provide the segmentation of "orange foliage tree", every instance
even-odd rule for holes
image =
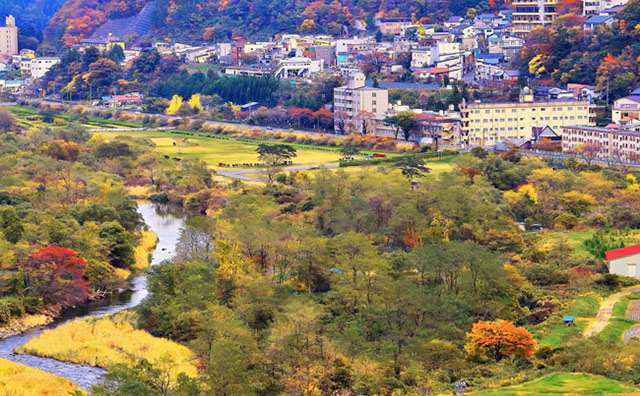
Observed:
[[[468,341],[465,346],[466,352],[472,355],[491,358],[497,361],[509,356],[524,357],[531,356],[535,350],[536,342],[529,331],[522,327],[516,327],[513,323],[503,320],[492,321],[494,322],[483,321],[479,321],[474,324],[471,331],[467,335]]]

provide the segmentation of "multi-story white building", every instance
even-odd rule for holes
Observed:
[[[18,29],[15,24],[15,19],[11,14],[5,18],[5,26],[0,28],[0,60],[5,61],[9,60],[12,56],[18,54]]]
[[[612,107],[612,121],[615,123],[620,123],[623,119],[640,120],[640,96],[633,95],[627,97],[621,98],[615,101]]]
[[[582,0],[583,8],[583,16],[589,16],[600,15],[603,11],[617,6],[626,5],[629,0]]]
[[[44,76],[51,67],[60,62],[60,58],[56,57],[37,57],[32,59],[30,63],[30,76],[33,78],[40,78]]]
[[[557,16],[556,7],[559,0],[514,0],[513,5],[515,9],[512,15],[512,33],[519,37],[524,37],[532,30],[538,27],[551,25]]]
[[[489,145],[510,140],[523,139],[531,139],[534,126],[538,128],[547,126],[553,129],[556,133],[561,134],[561,127],[568,125],[583,124],[591,126],[595,125],[591,109],[593,105],[587,100],[564,100],[534,101],[530,90],[525,90],[519,102],[495,103],[467,103],[463,101],[461,105],[463,136],[467,137],[469,145]]]
[[[563,151],[568,152],[574,151],[579,145],[590,146],[590,149],[598,158],[622,160],[633,160],[637,161],[640,157],[640,132],[634,129],[618,128],[603,128],[588,126],[577,126],[573,125],[563,127],[562,140],[562,145]]]
[[[274,73],[276,78],[308,78],[320,72],[324,69],[324,59],[317,60],[313,60],[307,57],[293,57],[289,58],[283,59]]]
[[[365,85],[366,76],[362,73],[355,73],[349,77],[346,86],[339,87],[334,89],[334,97],[335,129],[338,133],[343,129],[349,132],[362,132],[363,127],[363,123],[374,128],[375,123],[375,119],[383,119],[388,109],[388,91],[384,89],[369,87]]]

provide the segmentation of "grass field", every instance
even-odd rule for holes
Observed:
[[[213,135],[208,135],[196,133],[192,136],[187,136],[180,134],[173,134],[169,131],[115,131],[99,132],[105,139],[110,140],[120,135],[142,138],[148,138],[154,142],[158,151],[165,155],[182,158],[196,158],[204,161],[213,168],[222,169],[217,163],[233,164],[257,163],[258,159],[255,150],[260,143],[283,143],[279,141],[261,141]],[[337,162],[341,156],[337,148],[331,148],[291,143],[286,143],[296,148],[297,156],[293,161],[294,165],[323,164]],[[183,137],[187,137],[187,143],[183,144],[178,141]],[[396,153],[385,153],[389,156],[399,155]],[[370,154],[374,151],[366,151]]]
[[[4,359],[0,359],[0,395],[11,396],[69,396],[71,393],[79,390],[71,381],[40,370],[9,361]]]
[[[16,122],[19,127],[26,128],[60,128],[65,126],[73,119],[74,115],[61,113],[55,115],[54,123],[45,123],[39,115],[37,110],[33,108],[20,106],[8,106],[7,109],[13,113],[16,118]],[[114,129],[130,127],[141,127],[141,125],[117,120],[108,120],[86,116],[80,124],[89,129],[98,129],[107,128]]]
[[[157,338],[144,331],[134,329],[131,323],[135,320],[132,312],[122,312],[117,314],[96,318],[88,318],[75,320],[64,324],[54,329],[45,331],[39,336],[32,339],[16,351],[20,353],[27,353],[52,358],[63,361],[85,364],[106,368],[118,363],[132,364],[143,358],[154,364],[170,365],[169,369],[174,375],[183,372],[192,376],[196,376],[195,356],[188,348],[166,339]]]
[[[607,340],[619,340],[623,337],[625,332],[632,326],[639,323],[638,321],[627,319],[627,312],[630,301],[640,299],[640,292],[636,292],[622,297],[617,301],[612,310],[612,316],[607,325],[598,336]]]
[[[493,396],[510,396],[543,395],[568,396],[578,395],[607,396],[630,392],[637,390],[637,388],[627,384],[608,379],[604,377],[586,374],[562,373],[552,373],[530,382],[521,385],[513,386],[495,390],[472,393],[472,395]]]
[[[138,269],[145,269],[149,267],[150,263],[150,255],[155,249],[158,239],[157,234],[151,231],[143,231],[145,230],[141,231],[140,230],[141,236],[138,246],[137,245],[134,252],[135,256],[135,263],[134,267]]]
[[[574,338],[581,337],[591,321],[596,318],[602,299],[599,295],[589,294],[577,297],[569,306],[565,311],[558,315],[554,315],[545,322],[549,325],[548,330],[542,330],[540,335],[536,334],[539,338],[538,345],[546,345],[554,347],[559,347],[566,344],[569,339]],[[567,326],[562,323],[562,318],[567,315],[575,317],[575,326]]]
[[[401,176],[400,171],[396,170],[391,170],[391,164],[386,163],[384,164],[380,164],[342,167],[336,168],[326,168],[330,171],[335,172],[344,172],[348,174],[368,174],[377,172],[381,168],[385,168],[393,172],[397,172],[398,176]],[[430,171],[425,177],[436,175],[453,170],[453,166],[450,162],[457,156],[451,156],[441,159],[429,159],[425,160],[427,166],[429,167]],[[244,176],[266,179],[266,176],[262,173],[258,171],[250,173],[244,174]],[[305,171],[312,177],[322,169],[314,169]]]

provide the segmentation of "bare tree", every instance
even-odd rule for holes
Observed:
[[[574,150],[580,159],[587,163],[589,167],[595,158],[596,159],[602,151],[602,147],[598,144],[594,143],[583,143],[576,146]]]

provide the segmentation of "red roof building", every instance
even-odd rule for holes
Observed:
[[[605,252],[605,256],[607,260],[612,260],[632,255],[640,254],[640,244],[630,246],[621,248]]]
[[[632,277],[638,279],[640,275],[637,268],[640,263],[640,244],[629,246],[605,252],[605,256],[607,260],[608,268],[610,273],[613,274]]]

